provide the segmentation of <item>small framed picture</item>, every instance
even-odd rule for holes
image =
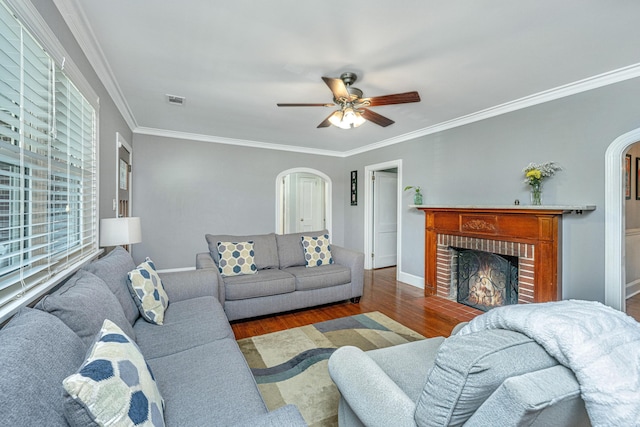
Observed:
[[[640,158],[636,156],[636,168],[635,179],[636,191],[635,198],[636,200],[640,200],[640,193],[639,189],[640,187],[638,186],[640,182]]]
[[[625,158],[625,197],[627,200],[631,199],[631,178],[632,174],[631,163],[631,155],[627,154]]]
[[[353,170],[355,171],[351,171],[350,175],[351,181],[350,180],[351,192],[351,205],[353,206],[357,206],[357,170]]]
[[[129,166],[128,164],[125,160],[121,159],[119,161],[119,186],[120,190],[124,190],[124,191],[128,190],[128,186]]]

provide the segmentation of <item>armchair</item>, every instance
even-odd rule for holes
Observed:
[[[580,388],[571,370],[562,366],[531,338],[514,331],[497,329],[482,331],[467,335],[453,335],[446,339],[438,337],[367,352],[349,346],[338,349],[329,360],[329,372],[341,394],[339,406],[339,426],[484,426],[488,425],[567,426],[589,426],[590,422],[580,392]]]

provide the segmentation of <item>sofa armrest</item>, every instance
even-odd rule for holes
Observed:
[[[212,269],[216,269],[218,268],[214,261],[209,252],[203,252],[205,253],[200,253],[196,254],[196,269],[204,269],[208,268]]]
[[[364,284],[364,255],[363,253],[332,244],[331,247],[331,253],[335,263],[348,267],[351,271],[351,285],[352,293],[351,298],[362,297]]]
[[[309,425],[304,420],[298,409],[295,405],[286,405],[270,412],[269,413],[257,416],[234,425],[234,427],[301,427]]]
[[[572,371],[560,364],[549,368],[524,374],[506,379],[500,386],[478,409],[466,423],[465,427],[496,425],[511,425],[544,426],[554,425],[569,426],[591,426],[580,392],[580,387]]]
[[[224,305],[225,299],[225,290],[224,281],[222,277],[219,272],[219,270],[209,252],[199,253],[196,256],[196,270],[205,269],[215,271],[217,277],[218,287],[218,292],[217,297],[221,304]]]
[[[397,427],[406,426],[415,426],[414,416],[416,405],[400,388],[368,355],[358,348],[350,346],[345,346],[336,350],[331,356],[328,363],[329,372],[332,379],[337,386],[342,397],[364,425],[371,427],[384,427],[392,425]]]
[[[219,286],[218,277],[215,271],[208,269],[192,270],[176,272],[171,272],[159,273],[164,288],[170,301],[180,301],[203,296],[213,296],[218,298],[219,290]]]

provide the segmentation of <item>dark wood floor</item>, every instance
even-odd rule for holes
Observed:
[[[637,294],[632,297],[626,300],[626,313],[632,317],[636,320],[640,322],[640,294]]]
[[[465,308],[438,297],[425,297],[423,290],[395,280],[397,270],[393,267],[384,269],[365,271],[364,294],[359,304],[344,302],[303,310],[248,320],[232,322],[232,327],[237,339],[245,338],[347,316],[374,311],[378,311],[412,329],[426,337],[441,336],[448,336],[455,325],[462,321],[468,320],[479,313],[473,309]],[[640,321],[640,293],[626,301],[626,313]]]
[[[333,319],[367,312],[378,311],[421,334],[426,337],[441,336],[448,336],[455,325],[462,321],[470,319],[479,313],[472,309],[451,307],[456,305],[437,297],[425,297],[423,290],[395,280],[396,267],[365,271],[364,293],[360,302],[356,304],[345,302],[255,319],[232,322],[232,327],[237,339],[254,336]]]

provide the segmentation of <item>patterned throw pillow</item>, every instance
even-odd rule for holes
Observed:
[[[63,386],[66,392],[64,405],[66,418],[72,426],[155,426],[164,426],[164,403],[152,373],[137,345],[113,323],[106,319],[96,339],[79,371],[63,380]]]
[[[329,241],[329,234],[318,236],[302,236],[301,239],[305,257],[306,267],[313,267],[332,264],[334,263],[331,253],[331,249]]]
[[[257,268],[254,259],[254,241],[246,242],[218,242],[219,262],[219,270],[222,276],[226,277],[229,276],[257,274]]]
[[[156,271],[155,266],[150,258],[146,258],[146,261],[142,263],[128,274],[130,290],[132,295],[141,314],[145,320],[158,325],[162,325],[164,321],[164,316],[165,310],[168,306],[169,300],[163,286],[160,278]]]

